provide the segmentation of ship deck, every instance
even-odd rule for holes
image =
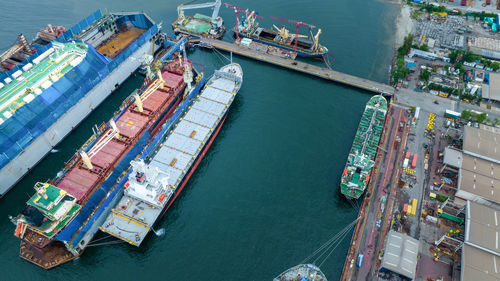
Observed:
[[[63,243],[59,242],[54,242],[42,249],[36,247],[22,240],[21,241],[20,248],[20,252],[19,256],[24,259],[41,267],[45,269],[50,269],[59,265],[67,262],[72,260],[76,258],[72,253],[67,250]]]
[[[172,188],[166,195],[161,208],[155,207],[138,199],[125,194],[121,199],[103,224],[101,230],[136,246],[140,245],[166,206],[174,199],[175,194],[179,192],[186,175],[190,170],[203,149],[215,132],[228,110],[240,85],[224,77],[211,79],[197,99],[193,103],[190,108],[182,117],[175,127],[165,140],[156,154],[150,162],[148,166],[157,168],[170,176],[169,184]]]
[[[210,22],[211,18],[207,16],[200,14],[196,14],[193,16],[187,16],[182,20],[178,19],[172,23],[174,29],[178,27],[181,31],[182,30],[198,34],[208,33],[212,26]]]
[[[11,77],[12,82],[2,81],[3,87],[0,87],[0,124],[11,116],[16,109],[32,100],[43,91],[78,64],[78,59],[84,56],[87,51],[87,46],[81,43],[67,43],[63,44],[57,44],[61,47],[58,52],[53,49],[48,49],[49,54],[46,58],[41,60],[38,64],[34,64],[31,69],[23,72],[16,78]]]
[[[107,57],[112,59],[119,55],[122,51],[126,49],[129,45],[143,34],[147,30],[135,27],[131,27],[126,30],[113,35],[112,37],[107,40],[97,48],[99,52]]]

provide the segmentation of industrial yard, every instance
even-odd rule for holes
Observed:
[[[474,11],[475,3],[446,3],[442,6],[408,1],[412,30],[397,49],[392,70],[392,82],[396,90],[379,149],[373,177],[360,209],[361,218],[351,241],[351,247],[345,262],[342,280],[496,280],[499,276],[495,263],[500,253],[497,242],[498,231],[497,212],[500,208],[500,198],[496,195],[499,184],[497,172],[500,158],[497,152],[497,140],[500,136],[499,124],[500,80],[500,50],[499,17],[496,9],[487,9],[491,5],[483,3],[481,11]],[[391,176],[386,180],[388,170]]]

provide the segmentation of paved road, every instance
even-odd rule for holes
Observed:
[[[388,152],[385,156],[384,162],[377,166],[380,174],[374,190],[372,196],[373,203],[367,215],[366,224],[363,233],[362,243],[360,244],[359,253],[364,254],[364,263],[357,273],[355,280],[364,281],[369,277],[371,269],[376,266],[377,256],[379,246],[377,242],[381,228],[378,227],[376,223],[380,218],[379,213],[381,205],[380,202],[380,198],[387,194],[388,191],[387,186],[390,182],[394,170],[397,152],[394,148],[395,137],[398,133],[398,126],[403,110],[396,107],[392,107],[389,117],[393,120],[390,122],[391,127],[385,129],[390,131],[389,139],[385,148]]]

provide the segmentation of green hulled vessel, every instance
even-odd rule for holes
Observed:
[[[343,172],[340,185],[342,194],[348,199],[358,199],[363,193],[369,181],[371,171],[373,167],[377,149],[384,125],[385,118],[387,110],[387,101],[382,95],[378,95],[371,98],[368,102],[365,108],[349,154],[345,168]]]

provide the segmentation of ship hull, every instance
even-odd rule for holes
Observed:
[[[294,52],[296,52],[298,56],[306,58],[322,58],[327,53],[313,53],[304,51],[299,49],[295,50],[293,46],[291,47],[284,45],[272,42],[268,40],[265,40],[251,36],[247,36],[249,35],[240,32],[239,35],[241,37],[252,39],[253,41],[261,43],[279,48]],[[234,30],[234,34],[236,37],[236,33]]]
[[[0,177],[3,181],[0,185],[0,196],[4,195],[20,180],[60,142],[115,90],[117,85],[121,85],[126,79],[138,69],[141,64],[135,57],[141,57],[143,53],[149,53],[153,47],[154,42],[148,40],[144,45],[136,50],[129,58],[124,61],[111,73],[90,91],[75,105],[62,116],[50,127],[36,139],[18,155],[0,170]]]

